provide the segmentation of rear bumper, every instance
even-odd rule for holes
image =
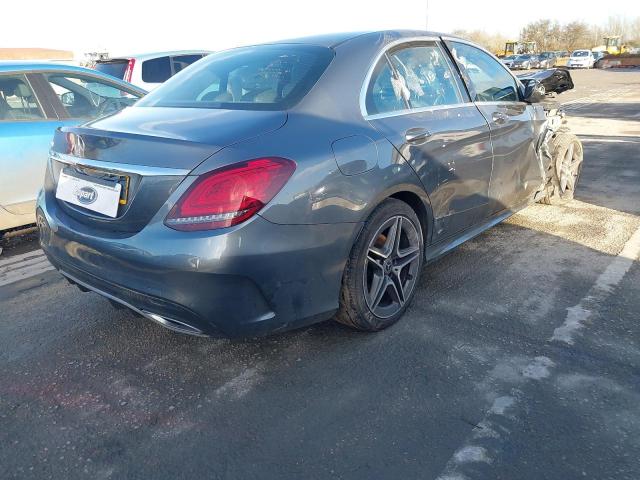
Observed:
[[[125,238],[107,238],[79,230],[77,223],[67,217],[54,199],[41,194],[38,201],[38,221],[42,248],[53,265],[71,281],[118,302],[167,327],[186,333],[233,337],[261,335],[302,326],[330,318],[337,309],[343,268],[355,236],[359,230],[359,224],[277,225],[257,216],[241,226],[207,232],[176,232],[155,219],[144,230]]]

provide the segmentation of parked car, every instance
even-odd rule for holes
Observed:
[[[143,90],[93,70],[54,63],[20,62],[0,62],[0,172],[0,234],[5,230],[35,223],[35,201],[38,190],[42,187],[49,147],[56,128],[78,124],[95,118],[113,113],[132,104],[145,94]]]
[[[211,53],[210,51],[196,50],[192,51],[179,51],[150,53],[138,55],[128,55],[96,61],[94,68],[101,72],[133,84],[148,91],[152,90],[183,69]]]
[[[593,67],[596,68],[600,68],[600,61],[609,53],[605,51],[592,51],[592,55],[594,59],[594,62]]]
[[[529,54],[523,54],[518,56],[512,63],[510,68],[515,70],[520,69],[524,69],[528,70],[532,68],[538,68],[539,60],[537,55]]]
[[[503,64],[509,68],[511,68],[513,64],[513,62],[517,59],[519,55],[508,55],[510,56],[503,57],[501,60]]]
[[[594,67],[595,60],[591,51],[589,50],[574,50],[571,54],[567,62],[567,68],[586,68],[588,69]]]
[[[555,52],[544,52],[539,55],[539,59],[538,68],[546,69],[554,67],[556,64],[557,58]]]
[[[580,172],[582,149],[579,139],[561,129],[561,115],[545,111],[544,94],[535,78],[523,84],[491,53],[462,39],[412,31],[388,31],[351,34],[336,34],[216,52],[166,82],[133,106],[109,117],[57,131],[37,212],[41,245],[50,261],[66,278],[173,330],[199,335],[247,336],[278,332],[335,317],[339,321],[361,330],[378,331],[398,321],[412,300],[423,265],[506,218],[533,201],[562,202],[572,197]]]

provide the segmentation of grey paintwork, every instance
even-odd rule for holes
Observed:
[[[506,217],[531,200],[542,182],[535,144],[537,134],[531,106],[525,103],[478,105],[468,101],[460,106],[380,118],[368,118],[361,108],[360,95],[368,72],[382,51],[392,43],[438,38],[438,34],[393,31],[312,38],[294,41],[331,46],[336,55],[316,85],[297,105],[286,112],[265,112],[135,107],[79,128],[65,129],[56,135],[53,151],[63,152],[65,132],[74,132],[83,140],[75,155],[108,163],[131,164],[131,173],[141,166],[192,170],[188,175],[135,176],[130,205],[122,207],[118,219],[107,219],[55,200],[55,184],[61,166],[53,160],[38,202],[42,245],[53,264],[71,279],[145,312],[184,322],[207,334],[242,335],[267,333],[330,318],[336,310],[345,262],[364,221],[380,202],[391,195],[403,199],[417,211],[425,233],[427,259],[440,254]],[[293,159],[297,165],[295,173],[274,199],[253,218],[237,226],[213,231],[177,232],[163,225],[169,210],[198,176],[219,167],[262,156],[275,156]],[[410,145],[403,139],[406,131],[414,128],[427,129],[432,136],[419,145]],[[495,121],[496,111],[506,117]]]

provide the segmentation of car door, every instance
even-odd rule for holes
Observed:
[[[489,195],[493,202],[492,212],[517,208],[529,200],[540,186],[540,171],[535,148],[535,136],[532,106],[520,100],[521,85],[513,75],[496,59],[488,53],[472,45],[451,39],[447,45],[459,67],[473,101],[483,115],[490,126],[494,160]]]
[[[42,92],[34,86],[31,75],[16,72],[0,74],[0,172],[0,210],[0,230],[35,222],[35,200],[43,180],[49,146],[56,127],[59,121],[55,111],[43,96]]]
[[[483,220],[489,212],[489,189],[492,164],[489,125],[475,106],[470,103],[463,86],[447,54],[440,43],[435,39],[396,45],[383,53],[368,77],[363,106],[365,118],[391,142],[417,173],[430,197],[435,223],[433,241],[450,236]]]

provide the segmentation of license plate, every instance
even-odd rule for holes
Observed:
[[[114,218],[117,216],[118,206],[120,202],[121,184],[108,182],[98,183],[74,176],[61,171],[59,177],[56,193],[56,198],[70,203],[102,214]]]

